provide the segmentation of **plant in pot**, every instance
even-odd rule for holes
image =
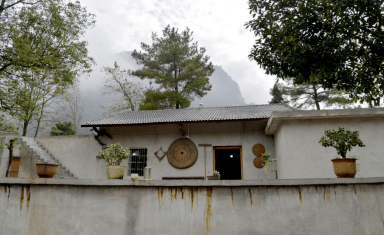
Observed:
[[[107,148],[98,151],[99,153],[99,158],[104,159],[107,163],[108,165],[106,166],[107,174],[108,179],[123,179],[124,174],[126,169],[126,166],[122,166],[120,165],[123,159],[128,159],[131,153],[131,152],[128,148],[124,148],[118,143],[114,143],[116,144],[109,144]]]
[[[321,138],[319,142],[325,147],[333,147],[337,150],[337,154],[341,156],[341,158],[332,159],[335,174],[339,178],[354,178],[356,174],[356,158],[347,158],[346,156],[348,151],[351,151],[352,148],[357,146],[361,147],[365,147],[362,141],[359,137],[359,131],[355,131],[345,130],[342,126],[337,130],[325,130],[324,134]]]
[[[36,173],[39,177],[40,178],[53,178],[56,174],[58,170],[58,166],[57,164],[53,164],[45,163],[40,160],[36,160],[35,162],[36,166]]]
[[[212,176],[207,176],[208,180],[220,180],[220,173],[217,171],[213,171],[213,172]]]

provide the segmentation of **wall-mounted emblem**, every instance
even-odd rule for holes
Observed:
[[[165,152],[161,149],[163,148],[161,146],[160,149],[154,153],[155,155],[158,159],[160,162],[167,154],[167,152]]]

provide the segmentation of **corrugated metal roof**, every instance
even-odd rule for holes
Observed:
[[[108,126],[131,125],[147,124],[174,123],[193,122],[216,121],[230,121],[241,120],[260,119],[269,118],[274,111],[293,111],[295,109],[286,105],[278,104],[269,104],[267,105],[232,106],[228,107],[214,107],[200,108],[178,109],[157,110],[143,111],[133,111],[122,113],[112,117],[106,118],[85,123],[81,125],[82,127],[97,126]]]

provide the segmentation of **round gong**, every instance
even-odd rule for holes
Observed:
[[[186,138],[182,138],[175,140],[170,146],[167,153],[169,162],[173,167],[181,169],[187,168],[193,165],[196,161],[198,156],[197,149],[197,148],[194,143],[190,140]]]

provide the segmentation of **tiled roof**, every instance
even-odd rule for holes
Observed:
[[[109,126],[132,125],[147,124],[174,123],[193,122],[216,121],[224,121],[247,120],[269,118],[274,111],[293,111],[295,109],[286,105],[278,104],[269,104],[267,105],[232,106],[228,107],[214,107],[200,108],[178,109],[157,110],[145,111],[133,111],[122,113],[112,117],[93,121],[82,124],[81,127],[100,126]]]

